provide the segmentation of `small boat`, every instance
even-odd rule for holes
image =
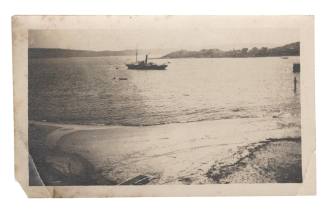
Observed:
[[[150,62],[148,64],[148,56],[147,54],[144,61],[137,61],[137,50],[136,52],[136,62],[134,63],[127,64],[125,65],[129,68],[127,69],[142,70],[165,70],[168,65],[166,64],[157,64]]]
[[[286,56],[282,57],[280,58],[282,59],[288,59],[288,57],[284,57]]]

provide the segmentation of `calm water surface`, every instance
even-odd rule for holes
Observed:
[[[299,57],[289,57],[289,59],[282,59],[278,57],[258,58],[216,58],[155,60],[156,64],[170,62],[166,71],[143,71],[127,70],[124,63],[134,61],[133,57],[86,57],[81,58],[29,59],[29,119],[34,120],[67,123],[90,124],[131,125],[151,125],[208,120],[215,120],[235,118],[253,118],[286,116],[291,117],[300,117],[300,76],[292,73],[292,64],[299,61]],[[293,92],[293,82],[296,75],[298,86],[297,93]],[[123,78],[128,80],[119,80]]]

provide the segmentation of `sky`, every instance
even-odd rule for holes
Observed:
[[[123,16],[110,19],[107,26],[100,29],[83,29],[29,30],[29,48],[59,48],[70,49],[93,50],[97,51],[106,50],[118,50],[133,49],[137,48],[142,49],[177,49],[196,50],[212,48],[218,48],[223,50],[236,49],[246,47],[250,48],[255,46],[260,47],[264,46],[271,47],[279,46],[300,40],[300,36],[299,29],[289,21],[269,22],[243,21],[239,21],[243,19],[221,18],[213,16],[205,17],[201,16],[173,17],[160,16],[127,18]]]

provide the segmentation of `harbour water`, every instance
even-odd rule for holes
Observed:
[[[76,124],[96,124],[134,126],[143,126],[175,123],[242,118],[278,117],[283,114],[292,117],[300,117],[300,89],[298,84],[297,93],[293,92],[294,76],[298,77],[296,82],[300,83],[299,74],[292,73],[292,64],[299,61],[299,57],[291,57],[284,59],[277,57],[251,58],[198,58],[174,59],[170,60],[158,59],[156,63],[165,63],[170,62],[167,70],[159,71],[141,71],[127,70],[125,63],[133,61],[134,57],[81,57],[71,58],[29,59],[29,120]]]

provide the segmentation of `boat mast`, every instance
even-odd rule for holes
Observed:
[[[136,64],[138,62],[137,58],[138,54],[137,48],[136,50]]]

